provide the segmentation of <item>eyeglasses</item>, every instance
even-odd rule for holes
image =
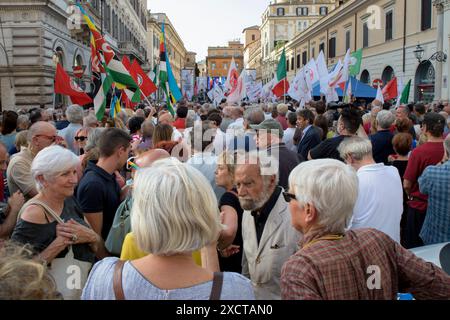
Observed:
[[[41,135],[36,135],[36,137],[44,137],[48,139],[53,142],[55,142],[55,141],[57,138],[57,136],[53,136]]]
[[[74,138],[76,141],[80,141],[82,142],[88,139],[88,137],[84,136],[78,136]]]
[[[126,169],[129,170],[137,170],[141,168],[135,163],[135,161],[136,157],[132,157],[128,159],[126,165]]]
[[[293,200],[297,200],[295,195],[287,192],[283,192],[283,194],[285,201],[289,203],[290,202]]]

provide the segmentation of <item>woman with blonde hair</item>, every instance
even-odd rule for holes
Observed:
[[[114,258],[106,258],[95,265],[83,292],[83,299],[88,300],[120,300],[129,299],[133,300],[146,299],[150,300],[193,299],[198,300],[217,299],[254,299],[253,289],[249,280],[237,273],[214,273],[197,265],[193,259],[192,252],[216,242],[222,227],[214,193],[208,182],[199,171],[173,158],[156,161],[151,167],[138,170],[135,177],[134,200],[131,212],[131,225],[138,247],[150,255],[137,260],[124,262]]]
[[[45,261],[33,258],[33,252],[28,246],[22,246],[11,241],[0,243],[0,300],[54,300],[63,298],[57,290],[56,285],[54,280],[48,272]]]
[[[234,184],[235,156],[233,152],[224,152],[219,155],[217,162],[217,167],[215,173],[215,177],[216,185],[225,189],[226,191],[221,197],[219,201],[219,207],[222,217],[222,223],[227,227],[221,232],[217,247],[220,253],[219,262],[222,270],[227,271],[231,271],[241,273],[242,269],[242,247],[243,243],[242,236],[242,222],[243,210],[240,204],[236,189]]]

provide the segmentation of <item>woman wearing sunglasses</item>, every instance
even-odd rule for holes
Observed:
[[[74,145],[79,155],[84,155],[88,137],[88,136],[91,130],[91,128],[85,127],[78,129],[74,138]]]

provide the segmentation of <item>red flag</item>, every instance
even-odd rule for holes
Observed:
[[[385,101],[398,98],[398,92],[397,77],[395,77],[383,88],[382,93]]]
[[[72,102],[81,106],[88,104],[93,102],[91,98],[72,80],[59,63],[58,62],[56,70],[55,81],[54,89],[55,93],[69,96]]]
[[[277,83],[275,87],[272,90],[273,94],[278,98],[282,97],[285,93],[287,93],[290,87],[288,80],[285,77],[284,79]]]
[[[139,86],[143,95],[143,96],[147,97],[151,95],[153,93],[157,91],[157,87],[155,85],[147,75],[142,69],[137,61],[138,60],[134,60],[129,70],[131,75],[136,82]]]
[[[127,70],[130,71],[131,67],[131,63],[129,59],[125,54],[122,59],[122,63]]]

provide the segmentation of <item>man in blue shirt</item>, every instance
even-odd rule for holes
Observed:
[[[420,192],[429,196],[427,212],[423,226],[420,233],[420,237],[423,241],[425,245],[440,243],[450,241],[450,193],[449,189],[450,185],[450,136],[444,142],[445,155],[441,165],[427,167],[418,181],[419,183]]]

